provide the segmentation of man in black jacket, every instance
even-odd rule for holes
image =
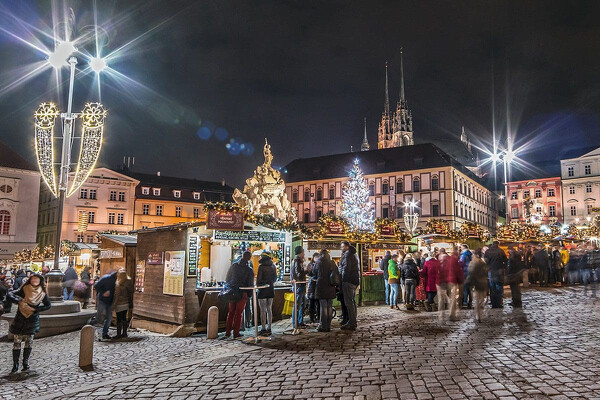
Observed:
[[[385,304],[388,305],[390,304],[389,296],[390,294],[390,286],[388,281],[389,279],[389,271],[388,269],[389,265],[389,261],[391,258],[391,251],[386,251],[386,253],[384,257],[380,261],[379,266],[382,271],[383,271],[383,275],[385,287]]]
[[[494,241],[493,243],[485,253],[484,258],[488,266],[490,285],[490,295],[492,306],[492,308],[501,308],[502,306],[503,289],[504,279],[504,270],[506,266],[507,258],[503,250],[499,246],[499,241]]]
[[[250,261],[252,256],[251,252],[245,251],[240,260],[232,265],[227,273],[226,280],[230,287],[239,290],[240,287],[251,287],[254,283],[254,273],[253,269],[250,265]],[[241,327],[242,316],[248,299],[248,291],[241,289],[241,299],[235,302],[229,302],[228,307],[229,307],[227,316],[225,338],[229,337],[233,327],[233,337],[236,338],[241,336],[239,332]]]
[[[548,280],[548,273],[550,260],[549,255],[544,246],[540,244],[537,250],[533,256],[533,261],[535,266],[538,271],[539,283],[540,287],[547,286]]]
[[[355,294],[357,286],[360,284],[360,271],[358,263],[358,259],[356,253],[356,249],[352,246],[346,240],[341,243],[342,256],[339,265],[339,269],[341,277],[341,288],[345,306],[346,306],[348,315],[347,314],[348,322],[340,328],[346,330],[355,330],[357,326],[357,307],[355,299]]]
[[[307,275],[304,266],[304,260],[305,256],[304,249],[300,246],[295,247],[295,257],[292,263],[291,276],[292,281],[305,283],[296,283],[296,291],[293,315],[297,318],[294,322],[296,328],[305,328],[306,326],[303,321],[305,303]]]

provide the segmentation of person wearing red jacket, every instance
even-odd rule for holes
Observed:
[[[437,291],[438,276],[438,272],[440,268],[440,263],[435,254],[433,255],[435,256],[426,261],[420,273],[425,285],[425,290],[427,294],[427,302],[425,303],[425,307],[427,311],[431,311],[434,304],[434,299],[436,295]]]

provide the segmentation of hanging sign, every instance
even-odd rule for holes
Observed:
[[[328,237],[329,236],[345,236],[345,231],[344,226],[341,222],[333,221],[329,221],[327,224],[326,229]]]
[[[249,241],[260,242],[285,242],[285,233],[281,232],[257,231],[216,231],[213,239],[220,240]]]
[[[243,213],[231,211],[227,211],[209,210],[208,212],[207,225],[207,229],[215,229],[238,230],[244,230],[244,220]]]
[[[100,259],[108,259],[123,258],[123,253],[122,249],[116,248],[112,249],[101,249],[100,252]]]
[[[198,268],[197,262],[198,250],[198,237],[194,235],[190,235],[188,243],[188,255],[187,276],[192,277],[197,276]]]
[[[135,277],[135,282],[134,280],[135,287],[135,291],[139,292],[143,292],[144,290],[145,268],[145,263],[144,261],[140,261],[136,266]]]
[[[184,284],[185,255],[186,251],[167,251],[165,254],[164,268],[163,285],[163,294],[179,296],[183,296],[184,290],[183,288]]]
[[[147,258],[147,264],[150,265],[162,265],[163,263],[163,259],[164,253],[162,252],[149,252]]]
[[[388,225],[382,225],[380,228],[380,236],[385,237],[395,237],[396,233],[394,226]]]

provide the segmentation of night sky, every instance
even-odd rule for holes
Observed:
[[[377,126],[384,105],[384,62],[389,61],[391,103],[396,105],[400,84],[400,51],[403,47],[406,96],[414,118],[414,136],[417,143],[432,142],[443,148],[445,141],[457,138],[462,125],[474,136],[490,143],[494,105],[497,134],[505,140],[508,114],[511,130],[517,137],[515,146],[532,141],[521,157],[533,161],[559,159],[566,150],[600,145],[600,1],[283,1],[172,1],[98,1],[98,23],[107,29],[106,53],[161,24],[125,49],[121,58],[108,65],[143,85],[138,86],[108,77],[103,80],[102,101],[109,110],[101,165],[116,168],[125,156],[135,156],[137,171],[212,180],[223,179],[239,187],[261,161],[264,138],[269,138],[278,167],[296,158],[346,152],[360,147],[363,133],[363,117],[367,117],[369,142],[376,147]],[[21,67],[46,57],[0,31],[0,138],[27,158],[34,161],[32,113],[42,100],[58,101],[50,70],[11,90],[5,89],[19,76]],[[0,28],[24,33],[26,29],[8,17],[12,14],[47,32],[52,23],[49,2],[3,1],[0,7]],[[79,76],[75,89],[75,109],[81,108],[85,100],[98,100],[91,76]],[[92,1],[67,2],[75,11],[78,32],[93,22]],[[254,147],[250,156],[225,147],[231,138]]]

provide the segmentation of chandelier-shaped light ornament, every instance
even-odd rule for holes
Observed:
[[[97,162],[102,144],[103,128],[107,112],[100,103],[87,103],[81,115],[82,124],[83,126],[79,158],[72,184],[67,194],[69,196],[76,192],[92,172]]]
[[[417,228],[419,220],[419,215],[418,213],[414,213],[412,214],[405,214],[403,218],[406,229],[410,232],[411,235],[413,235]]]
[[[57,182],[54,164],[54,128],[56,119],[60,114],[57,105],[51,102],[45,102],[40,105],[34,114],[35,132],[35,142],[36,156],[40,172],[44,181],[54,196],[57,196]]]

